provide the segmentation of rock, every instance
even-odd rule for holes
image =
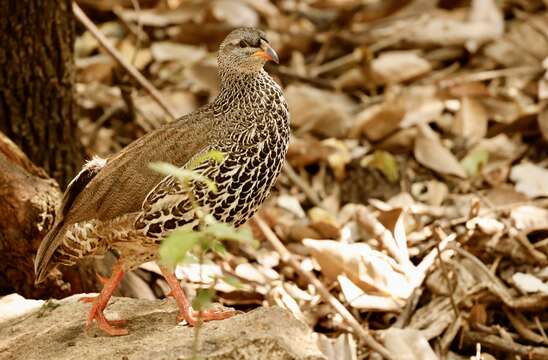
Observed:
[[[81,295],[76,295],[60,301],[50,301],[31,312],[17,318],[0,321],[0,359],[24,359],[28,360],[61,359],[191,359],[193,355],[192,349],[195,333],[195,328],[175,324],[175,318],[178,310],[173,300],[148,300],[125,298],[113,298],[105,313],[108,319],[129,319],[129,335],[120,337],[109,337],[99,332],[94,326],[86,331],[84,324],[90,305],[76,301]],[[224,320],[205,323],[199,331],[200,358],[221,360],[240,359],[247,360],[256,359],[296,359],[317,360],[326,359],[317,346],[315,337],[307,326],[296,319],[287,311],[280,308],[261,308]],[[0,312],[5,311],[0,304]]]

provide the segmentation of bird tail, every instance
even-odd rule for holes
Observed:
[[[52,228],[44,238],[41,243],[36,255],[34,263],[36,279],[35,277],[35,284],[38,284],[42,282],[46,279],[48,275],[55,266],[51,261],[52,256],[58,247],[58,242],[56,239],[63,227],[63,221],[54,224]]]
[[[65,230],[64,225],[65,225],[64,218],[68,213],[72,206],[75,200],[81,192],[87,185],[99,172],[106,164],[107,160],[96,156],[85,164],[82,169],[68,185],[62,200],[61,206],[57,212],[58,221],[54,225],[42,241],[39,248],[34,262],[35,268],[35,284],[39,284],[45,280],[47,276],[56,265],[55,263],[51,261],[53,255],[59,246],[58,236],[63,234]]]

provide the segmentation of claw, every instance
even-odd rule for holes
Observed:
[[[217,320],[221,320],[232,317],[238,313],[234,310],[206,310],[201,312],[190,309],[190,311],[185,311],[181,310],[177,316],[177,323],[182,322],[184,319],[190,326],[194,326],[200,322],[207,321]]]
[[[108,334],[112,336],[122,336],[128,334],[128,330],[123,328],[119,328],[118,326],[123,326],[127,324],[127,320],[107,320],[102,310],[99,303],[94,303],[94,304],[88,316],[86,323],[86,328],[89,328],[94,320],[96,321],[98,328],[102,330]]]
[[[79,302],[88,303],[93,303],[95,300],[96,302],[97,296],[93,296],[95,297],[83,297],[78,299]]]
[[[200,321],[220,320],[228,318],[237,314],[236,310],[223,310],[213,309],[200,312],[193,310],[186,296],[180,286],[179,282],[173,273],[161,266],[162,273],[169,285],[171,289],[167,296],[171,296],[174,297],[179,308],[179,313],[176,319],[178,323],[184,320],[191,326],[195,326]]]
[[[119,328],[119,326],[123,326],[127,324],[127,320],[107,320],[103,312],[107,305],[109,300],[119,283],[122,279],[124,274],[123,268],[119,265],[116,265],[113,269],[113,276],[109,279],[104,278],[97,274],[98,277],[103,284],[104,282],[104,287],[99,295],[94,297],[84,297],[79,299],[79,301],[87,303],[92,303],[92,307],[88,315],[86,323],[86,329],[95,321],[98,327],[106,333],[112,336],[118,336],[127,335],[128,333],[127,329]]]

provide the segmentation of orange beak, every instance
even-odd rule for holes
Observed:
[[[253,56],[257,56],[264,59],[268,61],[273,61],[278,64],[279,63],[279,59],[277,54],[271,46],[266,42],[262,40],[261,41],[261,50],[258,51],[253,54]]]

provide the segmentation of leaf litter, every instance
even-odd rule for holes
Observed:
[[[548,4],[544,1],[406,1],[308,0],[140,1],[141,9],[134,9],[129,0],[80,1],[116,48],[154,84],[180,116],[214,99],[218,86],[215,51],[222,38],[235,26],[258,26],[264,29],[280,56],[282,64],[266,68],[285,89],[291,111],[293,132],[285,169],[260,215],[305,269],[314,272],[323,283],[388,350],[415,359],[487,359],[511,356],[535,359],[548,359],[548,271]],[[375,358],[318,292],[269,246],[260,230],[251,223],[246,225],[260,242],[259,248],[232,243],[201,265],[191,259],[177,267],[177,276],[188,280],[187,289],[194,293],[205,284],[213,284],[220,302],[245,311],[261,305],[284,307],[315,330],[327,359],[364,359]],[[104,53],[88,32],[80,30],[76,43],[77,97],[82,140],[90,156],[111,154],[166,121],[162,109],[139,88],[125,78],[122,69]],[[164,297],[166,288],[155,264],[148,263],[138,271],[156,296]]]

